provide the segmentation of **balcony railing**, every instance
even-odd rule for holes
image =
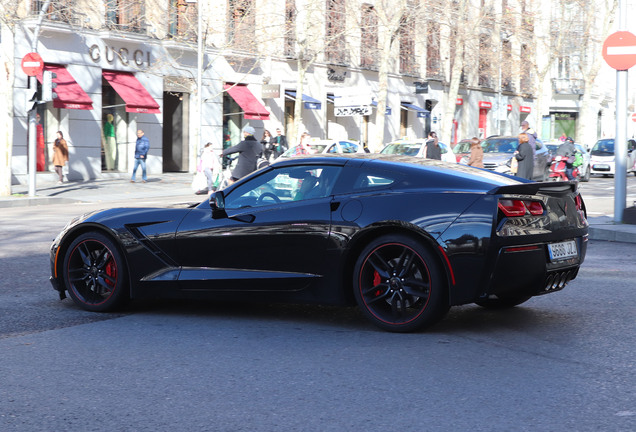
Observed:
[[[78,18],[74,15],[72,0],[59,0],[57,1],[52,1],[49,6],[44,17],[46,20],[63,22],[68,23],[73,23]],[[39,14],[45,2],[44,0],[36,0],[31,3],[31,13],[37,15]]]
[[[552,81],[552,86],[554,93],[558,94],[573,95],[580,95],[584,94],[585,90],[585,84],[583,79],[553,78]]]

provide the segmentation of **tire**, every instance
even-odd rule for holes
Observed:
[[[113,240],[101,233],[93,231],[85,233],[77,237],[71,244],[67,250],[64,257],[62,273],[64,284],[70,296],[77,305],[89,311],[102,312],[115,310],[126,302],[129,298],[129,292],[127,270],[122,256]]]
[[[420,243],[405,235],[386,235],[376,239],[364,248],[357,260],[354,269],[354,295],[358,305],[365,316],[377,326],[385,330],[395,332],[406,332],[418,330],[435,323],[441,319],[449,309],[444,279],[441,268],[432,252]]]
[[[581,181],[584,182],[589,182],[591,175],[590,169],[589,165],[584,176],[581,177]]]
[[[530,299],[532,296],[503,297],[493,295],[485,299],[479,300],[475,302],[478,305],[488,309],[505,309],[514,307],[523,303]]]

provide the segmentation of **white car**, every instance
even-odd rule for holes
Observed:
[[[316,139],[310,141],[309,144],[310,151],[314,154],[339,154],[360,153],[364,152],[363,146],[360,143],[348,140],[322,140]],[[278,158],[290,158],[296,154],[296,146],[292,146]]]
[[[591,155],[590,163],[591,171],[590,169],[591,174],[614,175],[616,171],[615,166],[615,139],[601,139],[594,145],[590,153]],[[630,138],[627,143],[627,153],[626,168],[628,173],[633,172],[636,176],[636,169],[635,165],[636,159],[636,140]]]
[[[403,139],[401,140],[393,141],[385,146],[380,152],[383,154],[393,154],[413,156],[424,158],[426,153],[426,143],[427,139]],[[452,149],[444,143],[438,142],[441,150],[441,160],[448,162],[457,163],[456,157]]]

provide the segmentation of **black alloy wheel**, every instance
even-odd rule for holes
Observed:
[[[387,235],[378,238],[369,244],[362,252],[357,260],[354,270],[354,295],[360,308],[367,318],[382,329],[395,332],[405,332],[417,330],[431,325],[440,320],[449,309],[443,276],[439,265],[430,250],[415,240],[404,235]]]
[[[75,303],[86,310],[102,312],[112,310],[123,304],[129,297],[126,269],[122,258],[114,242],[105,235],[98,232],[88,232],[81,235],[72,242],[65,255],[63,266],[63,279],[68,292]]]
[[[515,306],[519,305],[525,302],[531,298],[531,296],[519,296],[501,297],[493,295],[483,299],[481,299],[475,302],[478,305],[488,309],[504,309],[511,308]]]

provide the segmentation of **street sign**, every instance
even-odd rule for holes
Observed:
[[[38,53],[32,52],[26,54],[23,58],[21,64],[22,69],[27,76],[35,76],[42,72],[44,65],[42,58]]]
[[[602,55],[609,66],[617,70],[627,70],[636,65],[636,36],[628,31],[619,31],[608,36],[603,45]]]
[[[633,113],[631,116],[632,121],[636,122],[636,113]]]
[[[334,107],[334,113],[336,117],[345,116],[368,116],[372,114],[372,107],[369,105],[363,105],[365,106],[343,107]]]

